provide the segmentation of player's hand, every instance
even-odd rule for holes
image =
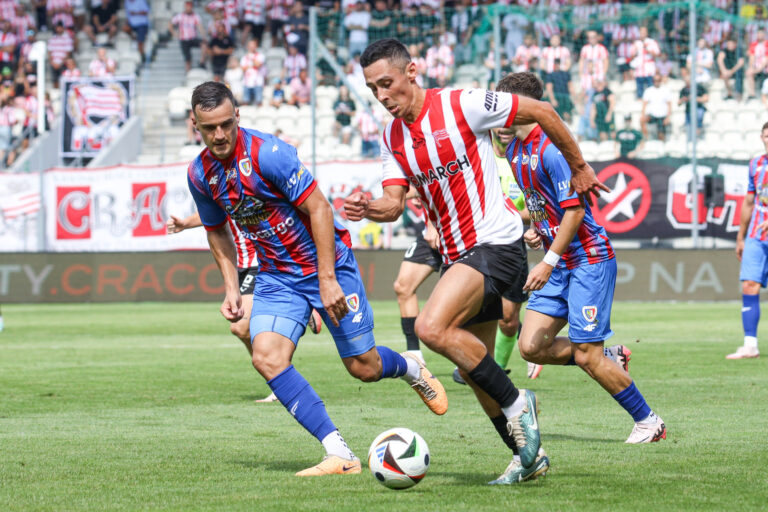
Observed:
[[[553,267],[542,261],[535,266],[531,271],[523,288],[523,291],[534,291],[542,289],[549,279],[552,273]]]
[[[424,238],[431,248],[437,250],[439,242],[439,236],[436,229],[431,222],[427,222],[427,229]]]
[[[356,192],[347,197],[344,204],[345,212],[349,220],[354,221],[359,221],[364,219],[368,211],[369,205],[369,201],[365,194],[361,192]]]
[[[523,238],[525,242],[530,248],[535,250],[539,249],[542,245],[542,240],[540,235],[536,231],[532,229],[528,229],[524,234]]]
[[[175,216],[171,215],[169,219],[167,220],[166,225],[166,234],[172,234],[177,233],[182,231],[186,228],[184,227],[182,219]]]
[[[745,243],[743,239],[737,239],[735,251],[738,258],[741,262],[744,249]]]
[[[346,298],[336,278],[326,279],[319,279],[319,287],[320,297],[324,308],[334,326],[338,327],[340,321],[349,311]]]
[[[220,310],[222,314],[229,322],[238,322],[244,315],[244,310],[242,306],[242,299],[239,291],[235,294],[227,294],[221,306]]]
[[[764,232],[768,231],[768,220],[759,224],[757,228],[759,231]]]
[[[610,188],[605,185],[598,180],[593,169],[588,163],[584,162],[582,166],[575,168],[571,167],[572,175],[570,182],[570,189],[569,193],[577,193],[581,199],[592,205],[592,194],[596,197],[600,197],[600,190],[610,193]]]

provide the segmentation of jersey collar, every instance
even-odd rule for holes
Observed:
[[[426,89],[425,94],[424,102],[418,116],[414,122],[410,124],[403,120],[404,123],[409,129],[413,126],[418,125],[422,121],[428,110],[432,99],[437,93],[440,89]]]

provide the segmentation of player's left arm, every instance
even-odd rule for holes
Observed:
[[[336,278],[335,269],[335,230],[332,207],[317,186],[302,203],[297,205],[298,209],[309,216],[312,230],[312,235],[317,251],[319,291],[323,306],[334,325],[338,327],[339,321],[349,312],[345,296]]]
[[[549,279],[554,268],[562,255],[567,249],[577,232],[585,216],[585,209],[580,203],[579,205],[567,207],[564,215],[561,221],[556,235],[544,259],[532,269],[524,286],[524,291],[531,291],[540,290],[546,283]]]

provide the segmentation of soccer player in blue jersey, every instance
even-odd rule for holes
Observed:
[[[742,359],[759,357],[757,330],[760,317],[760,304],[759,299],[760,289],[768,284],[768,123],[764,123],[761,132],[761,139],[765,146],[766,153],[751,160],[749,166],[749,182],[746,196],[742,204],[740,227],[737,237],[736,253],[741,262],[740,275],[743,297],[742,318],[744,333],[744,344],[737,351],[726,356],[727,359]]]
[[[334,221],[331,206],[317,187],[313,177],[298,159],[295,148],[266,133],[238,128],[239,114],[231,91],[221,82],[205,82],[194,89],[191,103],[195,124],[207,148],[190,164],[188,174],[189,187],[207,234],[210,248],[224,278],[225,296],[220,312],[230,321],[237,322],[243,315],[233,241],[227,225],[228,217],[233,220],[242,234],[256,242],[260,269],[256,277],[250,325],[253,364],[282,404],[302,426],[321,442],[326,451],[324,459],[317,465],[298,472],[297,476],[360,473],[360,461],[349,448],[328,415],[322,400],[291,362],[298,341],[304,332],[313,307],[319,311],[334,339],[339,354],[350,375],[367,382],[400,376],[413,387],[433,412],[443,414],[447,409],[447,398],[440,382],[412,357],[404,357],[386,347],[374,346],[373,317],[350,245],[349,233]]]
[[[606,356],[602,342],[614,334],[609,325],[617,267],[614,253],[604,228],[595,222],[588,205],[584,205],[577,195],[569,192],[571,171],[563,156],[537,123],[510,127],[516,136],[507,148],[506,154],[519,185],[522,189],[534,228],[525,233],[526,243],[535,248],[543,244],[547,251],[543,260],[530,271],[525,287],[532,292],[528,305],[519,342],[521,354],[526,360],[540,364],[576,364],[608,391],[633,418],[635,425],[626,443],[651,443],[667,437],[665,423],[650,408],[626,370]],[[543,93],[542,84],[533,73],[512,73],[498,83],[498,91],[509,92],[539,100]],[[565,324],[569,324],[568,337],[556,337]]]

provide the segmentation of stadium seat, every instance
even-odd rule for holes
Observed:
[[[181,120],[186,118],[191,98],[192,92],[191,88],[185,87],[177,87],[170,90],[168,97],[168,111],[172,120]]]
[[[678,138],[669,140],[664,143],[664,151],[666,155],[670,157],[681,158],[686,157],[688,154],[687,141],[683,138]]]
[[[614,140],[610,140],[600,142],[597,146],[597,152],[594,161],[606,161],[611,160],[615,158],[617,153],[616,148],[616,144]]]
[[[177,158],[181,161],[190,161],[194,160],[203,149],[206,147],[202,145],[184,145],[180,150]]]
[[[590,161],[595,161],[597,157],[598,144],[595,141],[580,141],[579,144],[585,160]]]
[[[752,109],[742,109],[737,112],[736,116],[737,124],[744,129],[761,124],[759,118],[760,114],[756,111]]]
[[[212,80],[213,76],[211,72],[205,69],[197,68],[193,68],[187,73],[186,80],[186,87],[193,88],[202,83],[207,81]]]
[[[665,153],[665,143],[661,141],[655,140],[651,140],[646,142],[641,153],[642,158],[649,159],[662,157]]]

